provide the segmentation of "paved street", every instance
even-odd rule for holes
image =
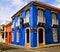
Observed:
[[[56,47],[52,47],[42,48],[37,48],[39,49],[35,48],[34,49],[24,48],[17,49],[5,51],[2,52],[60,52],[60,46],[54,46]]]

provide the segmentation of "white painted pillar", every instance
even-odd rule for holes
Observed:
[[[43,43],[45,46],[45,31],[43,31]]]

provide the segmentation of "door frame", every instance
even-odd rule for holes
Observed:
[[[25,47],[29,47],[30,47],[30,34],[30,28],[29,27],[25,29]],[[27,39],[26,30],[29,29],[29,43],[28,43],[27,43]],[[29,46],[27,46],[28,44],[29,44],[29,45]]]
[[[38,30],[41,29],[43,30],[43,41],[42,45],[45,45],[45,29],[42,27],[38,27],[37,30],[37,47],[39,47],[39,40],[38,35],[39,37]]]

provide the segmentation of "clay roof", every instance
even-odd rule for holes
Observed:
[[[47,8],[53,11],[60,12],[60,8],[58,8],[54,6],[49,5],[41,2],[35,1],[33,1],[29,3],[16,13],[10,18],[14,18],[15,15],[19,14],[24,10],[28,8],[29,8],[29,6],[33,4],[44,8]]]

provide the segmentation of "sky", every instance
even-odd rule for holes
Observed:
[[[13,16],[13,14],[14,14],[27,4],[32,1],[36,1],[35,0],[0,0],[0,24],[7,23],[5,22],[11,21],[11,16]],[[56,7],[60,8],[60,0],[37,0],[37,1],[42,2],[47,4],[52,5]]]

